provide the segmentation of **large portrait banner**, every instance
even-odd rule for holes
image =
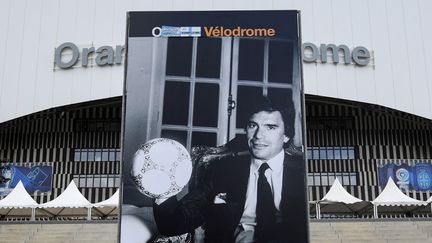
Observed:
[[[308,219],[306,189],[306,176],[304,122],[304,97],[302,79],[300,47],[300,12],[293,11],[203,11],[163,12],[128,12],[124,99],[123,128],[122,199],[120,241],[125,243],[138,242],[308,242]]]

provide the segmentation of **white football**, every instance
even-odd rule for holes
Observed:
[[[133,158],[131,175],[139,191],[145,195],[152,198],[165,198],[175,195],[182,190],[189,180],[192,172],[192,164],[190,155],[184,146],[173,140],[165,138],[157,138],[151,140],[140,146]]]

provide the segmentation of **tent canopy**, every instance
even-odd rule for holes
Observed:
[[[24,187],[21,181],[19,181],[17,185],[15,187],[6,197],[1,200],[0,201],[0,208],[35,208],[39,205],[28,193]]]
[[[93,204],[94,207],[118,207],[119,205],[119,189],[117,189],[117,191],[108,199],[98,203]]]
[[[73,180],[70,183],[63,193],[53,200],[46,203],[40,205],[39,208],[61,208],[65,207],[72,208],[88,208],[92,207],[92,205],[81,193],[76,186]]]
[[[107,217],[110,216],[117,216],[119,212],[118,205],[119,207],[119,191],[117,188],[117,191],[108,199],[98,203],[93,204],[94,208],[93,209],[96,215]]]
[[[372,201],[372,204],[378,206],[412,206],[425,205],[428,203],[427,202],[414,199],[404,194],[397,186],[394,182],[392,178],[390,177],[385,187],[375,200]]]
[[[90,217],[90,212],[92,205],[81,193],[78,189],[73,181],[71,181],[67,188],[56,198],[46,203],[42,204],[38,207],[40,211],[42,211],[50,216],[71,216],[82,217],[87,216],[88,220]]]
[[[353,196],[346,191],[337,178],[336,178],[327,194],[320,200],[315,203],[317,203],[316,208],[316,214],[325,213],[347,213],[358,212],[362,211],[370,205],[370,203],[362,200]],[[320,219],[320,214],[316,216]]]
[[[357,198],[348,193],[343,187],[337,178],[336,178],[333,183],[333,184],[330,189],[327,193],[322,199],[317,202],[322,203],[339,203],[352,204],[364,201],[362,200]]]

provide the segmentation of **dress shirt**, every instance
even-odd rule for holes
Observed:
[[[257,193],[257,186],[259,174],[259,169],[262,163],[267,162],[270,168],[271,169],[267,169],[265,173],[266,178],[270,185],[272,190],[274,201],[275,207],[277,211],[276,216],[277,217],[280,210],[280,206],[282,190],[283,174],[284,151],[283,150],[271,159],[267,161],[258,160],[253,158],[251,162],[249,178],[247,188],[246,198],[244,211],[240,221],[240,223],[245,230],[253,230],[256,224],[256,215]]]

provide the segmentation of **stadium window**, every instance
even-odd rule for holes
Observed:
[[[93,187],[93,181],[94,177],[92,176],[87,176],[86,179],[86,187]]]
[[[341,130],[352,129],[353,127],[354,122],[352,118],[350,117],[339,117],[335,118],[323,117],[315,117],[311,118],[307,118],[308,129],[313,130],[334,129]]]
[[[95,153],[95,161],[102,161],[102,152],[100,150],[96,150]]]
[[[94,174],[90,175],[74,175],[72,180],[76,183],[77,187],[84,188],[82,187],[91,188],[100,188],[115,187],[119,187],[120,185],[120,175],[117,174],[113,175],[105,175],[107,174],[97,175]]]
[[[114,148],[110,149],[75,149],[73,152],[73,160],[76,162],[84,162],[91,161],[89,162],[114,161],[119,161],[120,157],[120,149]]]
[[[116,121],[106,120],[79,120],[75,122],[74,129],[77,132],[119,132],[121,129],[121,122],[120,120]]]
[[[116,151],[114,150],[110,150],[109,153],[109,161],[116,161]]]
[[[313,159],[313,151],[312,153],[313,150],[309,148],[307,150],[307,158],[309,159]]]
[[[115,178],[113,177],[109,177],[107,180],[107,187],[114,187],[115,183]]]
[[[324,146],[324,148],[320,148],[319,151],[320,151],[319,154],[319,159],[327,159],[327,150]]]
[[[116,187],[120,187],[120,184],[121,180],[120,176],[116,177],[115,176],[115,181],[114,186]]]
[[[340,147],[336,148],[334,150],[334,159],[338,159],[337,160],[341,159],[341,151]]]
[[[343,159],[355,159],[355,151],[354,147],[312,147],[307,149],[308,160],[309,159],[318,159],[322,160],[329,159],[334,159],[338,160]]]
[[[319,159],[319,148],[314,147],[313,150],[313,159]]]
[[[348,158],[348,152],[346,147],[342,147],[341,150],[341,158],[344,159]]]
[[[335,173],[336,175],[336,177],[343,186],[343,177],[341,173]]]
[[[121,156],[120,151],[120,150],[119,148],[116,152],[116,161],[120,161]]]
[[[100,186],[101,188],[101,177],[99,174],[98,176],[94,176],[93,181],[93,187],[99,188]],[[105,178],[104,178],[105,180],[107,179]]]
[[[86,178],[84,177],[80,178],[79,179],[79,183],[76,184],[80,187],[86,187]]]
[[[102,152],[102,161],[109,161],[109,149],[103,149]]]
[[[329,185],[329,178],[328,173],[322,173],[321,176],[321,185],[325,186]]]
[[[314,185],[314,177],[313,173],[309,173],[307,179],[307,185],[311,186]]]
[[[95,154],[94,150],[90,150],[88,153],[88,157],[87,160],[90,161],[95,161]]]
[[[327,147],[327,159],[334,159],[334,148],[332,147]]]
[[[315,175],[314,173],[314,185],[321,185],[321,178],[320,173],[316,173]]]
[[[76,161],[80,161],[81,157],[80,159],[80,151],[81,150],[77,149],[74,151],[74,155],[73,160]]]
[[[342,175],[343,181],[341,182],[343,186],[344,185],[350,185],[350,178],[349,173],[342,173]]]
[[[349,147],[348,150],[348,158],[351,159],[355,159],[354,150],[354,148],[353,147]]]
[[[87,161],[87,153],[88,153],[87,149],[82,149],[81,152],[81,160],[79,161]]]
[[[356,173],[350,173],[350,185],[357,185],[357,178]]]
[[[335,179],[334,175],[330,176],[328,178],[328,184],[331,185],[333,184]]]
[[[357,184],[357,173],[353,172],[346,172],[342,173],[338,172],[334,173],[335,172],[323,172],[321,173],[308,173],[308,178],[307,180],[308,186],[331,186],[334,182],[335,178],[338,178],[339,181],[342,185],[347,186],[356,186]]]

